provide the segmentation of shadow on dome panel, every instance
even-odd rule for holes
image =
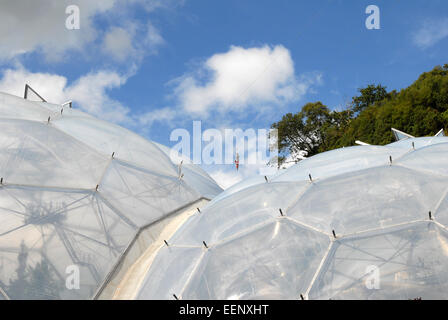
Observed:
[[[119,159],[161,174],[176,176],[177,172],[175,167],[171,162],[168,156],[151,142],[136,134],[120,126],[93,118],[81,117],[64,117],[51,122],[55,127],[88,145],[94,149],[108,156],[114,155],[115,158]]]
[[[118,210],[138,227],[143,227],[188,204],[200,199],[201,195],[186,185],[184,181],[176,177],[167,176],[144,170],[118,160],[113,160],[103,178],[98,190],[102,198],[108,203]]]
[[[98,182],[108,163],[108,159],[82,143],[58,130],[46,124],[31,121],[17,120],[0,120],[0,125],[2,129],[0,137],[0,174],[6,184],[22,184],[40,186],[93,189]]]
[[[98,199],[96,194],[91,192],[70,192],[23,188],[3,187],[0,192],[0,225],[10,226],[0,228],[0,286],[11,299],[82,299],[91,298],[110,270],[135,235],[136,230],[115,212]],[[69,271],[79,270],[80,288],[68,288],[66,283]]]
[[[431,222],[421,222],[389,230],[385,230],[367,235],[339,240],[335,242],[317,279],[309,294],[309,299],[410,299],[421,298],[425,300],[432,299],[448,299],[448,275],[446,271],[448,267],[448,241],[447,232]]]

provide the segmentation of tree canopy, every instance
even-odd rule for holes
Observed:
[[[448,128],[448,63],[443,66],[437,66],[431,71],[421,74],[414,83],[398,92],[394,90],[389,92],[381,84],[372,84],[358,90],[358,95],[352,98],[351,103],[342,111],[332,110],[320,102],[307,103],[295,114],[291,113],[285,114],[280,121],[273,123],[271,127],[278,130],[279,150],[279,163],[281,163],[289,156],[294,160],[299,161],[299,151],[306,151],[307,156],[341,147],[354,145],[356,140],[360,140],[370,144],[384,145],[395,141],[391,129],[393,127],[415,136],[435,135],[441,128]]]

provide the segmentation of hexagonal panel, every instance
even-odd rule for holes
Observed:
[[[304,159],[273,179],[276,181],[294,181],[309,180],[309,174],[315,180],[327,178],[373,167],[382,166],[389,164],[389,157],[396,158],[407,152],[400,149],[381,146],[366,145],[368,146],[357,146],[337,149],[318,154],[310,158]]]
[[[333,230],[340,235],[393,225],[395,224],[428,218],[428,212],[434,210],[448,184],[448,178],[438,175],[422,173],[398,166],[383,167],[373,168],[336,177],[317,182],[307,191],[287,213],[291,217],[329,233]]]
[[[310,299],[412,299],[420,297],[425,300],[432,299],[448,299],[448,275],[445,270],[448,263],[448,233],[430,222],[422,222],[416,224],[341,240],[336,241],[319,277],[310,292]]]
[[[132,165],[121,162],[115,159],[110,165],[102,180],[99,190],[100,194],[110,203],[138,226],[144,226],[189,203],[197,200],[201,197],[197,192],[190,188],[181,180],[176,177],[167,176],[141,169]]]
[[[170,241],[175,244],[182,245],[201,245],[203,240],[207,243],[212,244],[234,236],[261,223],[268,221],[275,221],[277,217],[281,216],[280,209],[285,212],[287,207],[309,186],[309,182],[301,182],[297,183],[287,182],[274,182],[270,183],[265,183],[247,188],[238,193],[217,202],[213,201],[183,225]]]
[[[281,219],[227,242],[211,247],[191,279],[182,295],[183,299],[298,299],[301,293],[304,293],[309,284],[329,245],[330,241],[327,236],[301,227]]]
[[[99,181],[108,164],[109,159],[81,142],[46,124],[30,121],[5,119],[0,119],[1,134],[0,139],[0,177],[4,178],[4,183],[43,186],[93,189]]]
[[[416,150],[407,154],[398,160],[397,163],[398,164],[408,168],[431,172],[438,174],[443,174],[448,176],[448,167],[446,164],[446,156],[448,153],[448,143],[439,143],[437,144],[432,144]]]
[[[175,299],[174,296],[181,297],[184,287],[204,253],[203,249],[199,247],[195,248],[168,246],[164,246],[158,253],[147,274],[144,282],[137,296],[137,299]]]
[[[10,187],[1,189],[0,196],[1,207],[0,226],[4,221],[4,217],[14,216],[14,228],[6,231],[3,227],[0,236],[0,284],[5,292],[13,299],[31,299],[88,298],[92,295],[123,251],[133,238],[137,230],[125,222],[121,217],[108,207],[93,192],[73,192],[57,190],[42,190],[41,188]],[[80,290],[67,290],[65,285],[67,266],[77,266],[80,270]]]

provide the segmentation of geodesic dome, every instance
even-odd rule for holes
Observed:
[[[141,299],[379,299],[448,298],[448,165],[448,138],[440,135],[436,137],[414,138],[404,135],[403,140],[384,146],[365,145],[339,149],[313,156],[268,179],[258,178],[226,190],[189,219],[158,251],[136,296]]]
[[[206,173],[192,165],[186,170],[193,171],[184,175],[183,168],[174,163],[157,145],[122,127],[95,118],[68,105],[60,105],[27,100],[0,92],[0,297],[16,299],[93,298],[115,278],[121,269],[138,258],[138,254],[154,241],[171,217],[189,207],[205,201],[222,191]],[[76,281],[68,276],[76,276],[78,267],[80,287],[76,288]]]

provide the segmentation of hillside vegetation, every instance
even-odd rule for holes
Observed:
[[[437,66],[431,71],[421,74],[414,83],[398,92],[394,90],[389,92],[381,85],[373,84],[358,90],[359,95],[353,97],[351,102],[343,111],[332,111],[320,102],[307,103],[295,114],[289,113],[284,115],[280,121],[272,124],[272,128],[278,129],[280,163],[284,161],[289,155],[292,160],[298,160],[299,151],[306,151],[308,156],[337,148],[354,145],[357,139],[370,144],[384,145],[394,141],[392,127],[415,136],[427,136],[436,134],[441,128],[448,128],[448,63],[443,66]]]

